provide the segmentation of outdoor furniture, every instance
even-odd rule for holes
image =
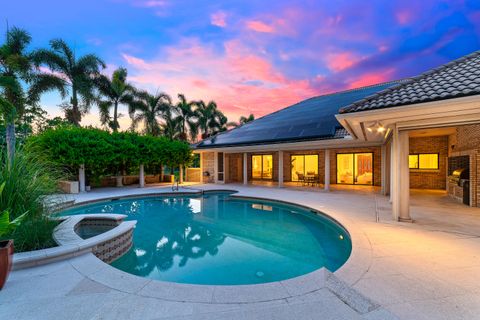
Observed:
[[[304,184],[305,186],[305,177],[303,173],[297,172],[296,173],[298,180],[298,182],[301,182],[303,186]]]

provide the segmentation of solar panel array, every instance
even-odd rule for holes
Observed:
[[[361,99],[392,86],[397,85],[397,81],[378,85],[345,91],[337,93],[320,96],[308,99],[260,118],[235,129],[219,134],[214,137],[206,139],[197,144],[196,148],[207,148],[224,146],[228,146],[283,142],[334,138],[336,129],[341,126],[335,117],[339,109]]]

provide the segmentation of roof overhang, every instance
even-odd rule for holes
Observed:
[[[381,144],[388,137],[392,129],[396,127],[401,130],[441,127],[480,123],[480,95],[423,103],[414,104],[396,107],[374,110],[340,114],[336,115],[337,120],[341,123],[354,139],[358,141],[380,142]]]
[[[211,152],[239,153],[246,152],[262,152],[289,151],[314,150],[341,148],[366,147],[379,146],[381,143],[377,141],[361,141],[355,140],[350,137],[344,138],[296,142],[292,142],[269,144],[257,145],[235,146],[210,148],[198,149],[194,150],[194,153]]]

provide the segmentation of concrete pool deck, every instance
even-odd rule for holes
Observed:
[[[352,235],[354,248],[351,259],[335,275],[367,299],[379,306],[370,312],[361,312],[354,306],[345,303],[346,299],[334,284],[319,286],[314,290],[275,299],[263,298],[263,302],[247,302],[227,303],[220,301],[179,302],[154,297],[156,290],[150,295],[141,294],[147,290],[148,280],[142,285],[136,281],[129,283],[121,272],[106,265],[99,267],[94,257],[87,255],[43,266],[13,272],[5,287],[0,293],[0,318],[27,319],[316,319],[475,319],[480,313],[480,209],[456,204],[439,192],[412,191],[412,213],[415,223],[392,222],[388,199],[372,192],[349,192],[340,190],[329,192],[283,189],[255,186],[229,185],[201,185],[192,188],[239,190],[239,195],[288,201],[312,207],[329,215],[344,224]],[[142,189],[128,187],[102,189],[74,196],[77,203],[107,197],[172,191],[167,187],[150,187]],[[264,295],[260,290],[249,295]],[[381,221],[376,222],[377,213]]]

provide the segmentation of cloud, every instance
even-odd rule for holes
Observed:
[[[221,11],[214,12],[216,13],[211,14],[210,19],[212,25],[224,28],[227,26],[227,22],[226,21],[227,15],[225,12]]]
[[[351,52],[341,52],[339,53],[332,53],[327,55],[326,60],[327,65],[329,69],[335,72],[341,71],[349,68],[359,61],[360,58],[356,56],[357,55]]]
[[[241,115],[253,113],[258,117],[317,94],[307,79],[294,80],[290,79],[277,69],[270,61],[243,45],[241,41],[235,40],[225,41],[223,50],[217,51],[214,47],[202,43],[197,39],[183,39],[179,44],[165,48],[157,58],[146,60],[126,54],[122,54],[131,71],[129,79],[137,85],[152,91],[161,90],[173,95],[184,92],[190,100],[215,100],[221,109],[225,111],[229,118],[236,119]]]
[[[250,20],[245,22],[246,26],[249,30],[250,30],[262,33],[273,33],[275,32],[275,28],[271,25],[269,25],[259,20]]]

